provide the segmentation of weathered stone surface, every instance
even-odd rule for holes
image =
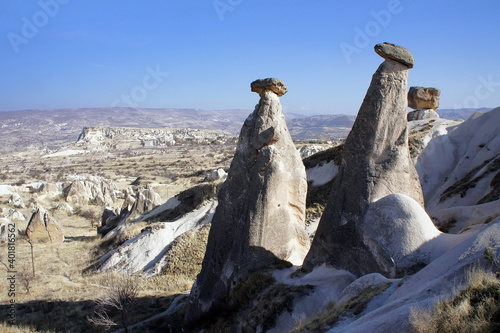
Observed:
[[[152,187],[148,184],[145,188],[139,190],[137,194],[137,198],[135,201],[134,206],[132,210],[140,214],[146,213],[150,211],[157,206],[162,205],[163,201],[160,195],[154,191]]]
[[[440,118],[439,114],[435,111],[431,109],[432,110],[419,110],[413,111],[408,113],[407,118],[408,121],[413,121],[427,119],[436,119]]]
[[[374,49],[376,53],[385,59],[389,59],[394,60],[405,65],[410,68],[413,68],[414,63],[414,59],[410,51],[400,46],[386,42],[375,45]]]
[[[408,107],[409,107],[415,110],[422,110],[429,109],[436,110],[439,106],[440,90],[432,87],[428,88],[420,87],[410,87],[408,94]]]
[[[419,269],[427,264],[431,262],[431,253],[425,244],[441,234],[425,211],[424,208],[411,198],[402,194],[391,194],[375,202],[371,203],[363,220],[359,227],[384,249],[385,249],[394,262],[397,276],[401,276],[413,274]]]
[[[10,209],[6,216],[8,218],[13,221],[26,221],[26,217],[19,211],[15,209]]]
[[[89,176],[84,178],[78,179],[64,185],[64,195],[67,202],[71,204],[83,206],[81,205],[93,204],[104,207],[112,206],[116,199],[116,194],[117,188],[116,184],[107,181],[102,178],[93,176]]]
[[[34,240],[38,240],[43,242],[62,243],[64,240],[64,236],[61,228],[56,220],[51,217],[47,211],[39,207],[32,215],[27,227],[26,232],[29,239]]]
[[[288,90],[282,80],[274,78],[268,78],[266,79],[260,79],[255,81],[251,83],[251,91],[258,93],[262,98],[262,94],[267,90],[272,90],[278,97],[280,97],[287,93]]]
[[[16,208],[24,208],[26,207],[24,202],[21,196],[17,193],[13,193],[10,197],[8,201],[9,204]]]
[[[305,168],[288,132],[278,96],[272,89],[260,89],[251,89],[261,94],[261,98],[255,110],[246,120],[241,131],[237,149],[226,180],[218,195],[218,206],[213,219],[206,252],[201,271],[191,293],[191,303],[186,316],[188,320],[194,320],[226,306],[230,290],[249,271],[272,263],[279,259],[290,261],[295,264],[300,264],[307,250],[309,241],[304,226],[307,185]],[[273,78],[272,82],[282,82]]]
[[[423,197],[417,173],[410,158],[408,146],[407,117],[407,86],[408,66],[387,58],[379,67],[374,75],[353,127],[345,143],[342,161],[338,175],[335,179],[326,209],[322,216],[313,243],[304,263],[304,267],[311,268],[324,264],[349,271],[359,276],[369,273],[378,272],[391,277],[394,273],[394,263],[385,249],[359,227],[359,223],[362,221],[370,203],[393,193],[406,194],[423,206]]]
[[[205,176],[204,181],[208,182],[212,182],[220,180],[226,177],[227,177],[227,173],[222,169],[218,169]]]
[[[8,218],[0,218],[0,243],[8,243],[8,239],[9,231],[8,232],[9,225],[13,224],[12,223]],[[16,235],[17,237],[17,233],[16,231]]]
[[[62,194],[62,187],[60,184],[48,183],[43,183],[40,188],[40,193],[45,195],[48,197],[55,197]]]
[[[67,213],[68,214],[73,214],[74,212],[74,210],[72,206],[65,202],[59,204],[56,209],[59,211],[62,211]]]

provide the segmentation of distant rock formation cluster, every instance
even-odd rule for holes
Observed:
[[[90,203],[93,204],[104,207],[112,206],[116,202],[118,189],[115,184],[108,181],[103,178],[89,175],[84,177],[77,177],[73,180],[64,184],[63,187],[63,193],[66,200],[69,204],[78,205],[86,205]]]
[[[414,200],[423,207],[424,203],[418,175],[410,158],[408,142],[406,111],[407,105],[407,85],[408,69],[413,66],[413,57],[409,51],[399,46],[386,43],[375,46],[375,52],[386,59],[375,72],[352,129],[345,143],[342,164],[334,183],[329,201],[320,221],[312,246],[304,262],[304,267],[311,268],[325,264],[337,268],[347,270],[359,276],[376,271],[390,277],[395,274],[395,264],[386,249],[370,234],[364,231],[360,226],[371,203],[393,193],[405,194]]]
[[[408,114],[408,121],[437,118],[440,118],[436,111],[434,111],[438,109],[439,105],[440,90],[435,88],[414,87],[410,87],[408,94],[408,107],[409,107],[415,110]]]
[[[98,233],[105,235],[110,231],[117,226],[118,223],[126,220],[135,215],[139,214],[139,215],[147,213],[163,203],[161,196],[149,185],[138,187],[135,192],[132,188],[125,189],[124,201],[121,207],[115,208],[111,208],[111,205],[107,206],[108,208],[104,209],[98,228]]]
[[[251,90],[260,95],[260,100],[254,111],[246,120],[241,130],[237,149],[226,180],[218,195],[219,205],[214,215],[208,241],[207,249],[201,271],[191,293],[191,302],[187,315],[187,320],[195,320],[211,312],[227,307],[227,301],[231,288],[250,271],[263,266],[271,264],[278,260],[287,260],[299,265],[308,250],[309,240],[304,228],[307,185],[305,168],[288,131],[279,98],[288,91],[282,80],[276,79],[255,80],[251,85]]]

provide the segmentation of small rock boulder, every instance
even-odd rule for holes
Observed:
[[[15,209],[11,209],[7,214],[7,216],[6,217],[13,221],[26,221],[26,217],[19,211]]]
[[[72,206],[65,202],[63,202],[57,206],[56,210],[60,211],[65,212],[70,215],[74,213],[74,210]]]
[[[271,90],[279,97],[280,97],[287,93],[287,89],[285,85],[282,80],[274,78],[268,78],[266,79],[260,79],[255,81],[251,83],[251,91],[258,93],[262,97],[263,92],[267,90]]]
[[[128,211],[124,212],[124,216],[122,216],[122,212],[120,208],[113,209],[107,208],[103,211],[101,218],[100,224],[98,225],[97,232],[100,234],[105,235],[114,228],[121,219],[122,218],[128,213]]]
[[[436,119],[440,118],[439,114],[435,111],[431,109],[429,110],[419,110],[413,111],[408,113],[407,117],[408,121],[412,121],[430,119]]]
[[[144,214],[150,211],[164,202],[161,197],[158,193],[154,191],[152,187],[148,184],[145,189],[138,190],[137,198],[132,209],[133,210],[140,214]]]
[[[60,184],[48,183],[43,183],[40,188],[40,193],[45,195],[48,197],[57,197],[57,196],[62,194],[62,187]]]
[[[13,193],[10,197],[8,201],[8,203],[14,207],[15,208],[24,208],[26,207],[24,202],[21,196],[17,193]]]
[[[428,88],[420,87],[410,87],[408,94],[408,107],[409,107],[415,110],[424,110],[429,109],[436,110],[439,106],[440,90],[432,87]]]
[[[223,179],[223,178],[227,177],[227,173],[222,169],[218,169],[209,174],[205,177],[204,181],[209,182],[211,182]]]
[[[12,234],[12,227],[14,230],[14,235],[17,237],[19,234],[19,232],[16,225],[10,219],[6,218],[0,218],[0,243],[8,243],[9,241],[9,234]],[[9,232],[9,228],[11,229]]]
[[[56,220],[50,216],[48,212],[42,208],[37,208],[31,217],[26,230],[26,234],[30,240],[38,240],[43,242],[62,243],[64,240],[64,236],[61,228]]]
[[[360,224],[360,228],[383,248],[395,263],[396,274],[399,276],[409,275],[414,273],[431,261],[431,253],[426,249],[425,244],[431,240],[439,236],[441,233],[436,227],[421,205],[411,198],[402,194],[391,194],[375,202],[371,203],[363,220]]]
[[[393,44],[384,42],[379,44],[375,45],[374,49],[376,53],[380,56],[385,59],[389,59],[394,60],[405,65],[409,68],[413,68],[414,60],[413,56],[410,51],[403,47]]]

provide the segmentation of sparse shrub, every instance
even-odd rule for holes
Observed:
[[[259,294],[263,290],[269,286],[276,282],[275,278],[270,274],[258,271],[260,272],[250,273],[231,290],[230,297],[233,303],[237,304],[241,306],[245,306]]]
[[[136,306],[138,291],[138,283],[130,272],[122,274],[110,273],[104,276],[103,283],[104,287],[102,294],[94,300],[95,304],[94,313],[93,317],[86,318],[96,326],[102,326],[108,329],[113,326],[121,325],[124,328],[125,332],[129,332],[127,327],[131,324],[129,320]]]
[[[388,288],[391,284],[390,282],[374,287],[368,287],[358,295],[341,304],[328,303],[324,311],[311,317],[305,323],[301,322],[291,331],[292,333],[307,332],[323,332],[329,328],[333,327],[338,322],[340,318],[348,316],[357,316],[365,310],[372,298],[378,295]]]
[[[93,209],[79,209],[77,212],[78,215],[90,221],[91,221],[92,225],[100,220],[101,216],[100,212],[96,209],[97,207]]]
[[[467,288],[455,294],[452,298],[438,301],[435,305],[428,309],[423,309],[411,308],[411,324],[414,332],[420,333],[421,332],[430,333],[437,332],[441,333],[454,332],[460,333],[483,332],[493,332],[497,331],[500,324],[500,280],[493,274],[481,268],[474,267],[466,274]]]
[[[25,289],[28,294],[30,293],[32,282],[34,281],[35,277],[35,276],[32,271],[28,266],[23,266],[17,273],[17,278]]]

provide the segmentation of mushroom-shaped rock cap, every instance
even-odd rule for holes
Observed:
[[[287,89],[285,85],[282,80],[275,78],[268,78],[264,79],[260,79],[255,81],[251,83],[251,91],[258,93],[262,97],[262,93],[266,90],[270,90],[272,91],[280,97],[287,93]]]
[[[393,44],[384,42],[379,44],[375,45],[374,49],[377,54],[386,59],[391,59],[401,63],[409,67],[409,68],[413,68],[414,63],[414,59],[410,51],[403,47]]]

